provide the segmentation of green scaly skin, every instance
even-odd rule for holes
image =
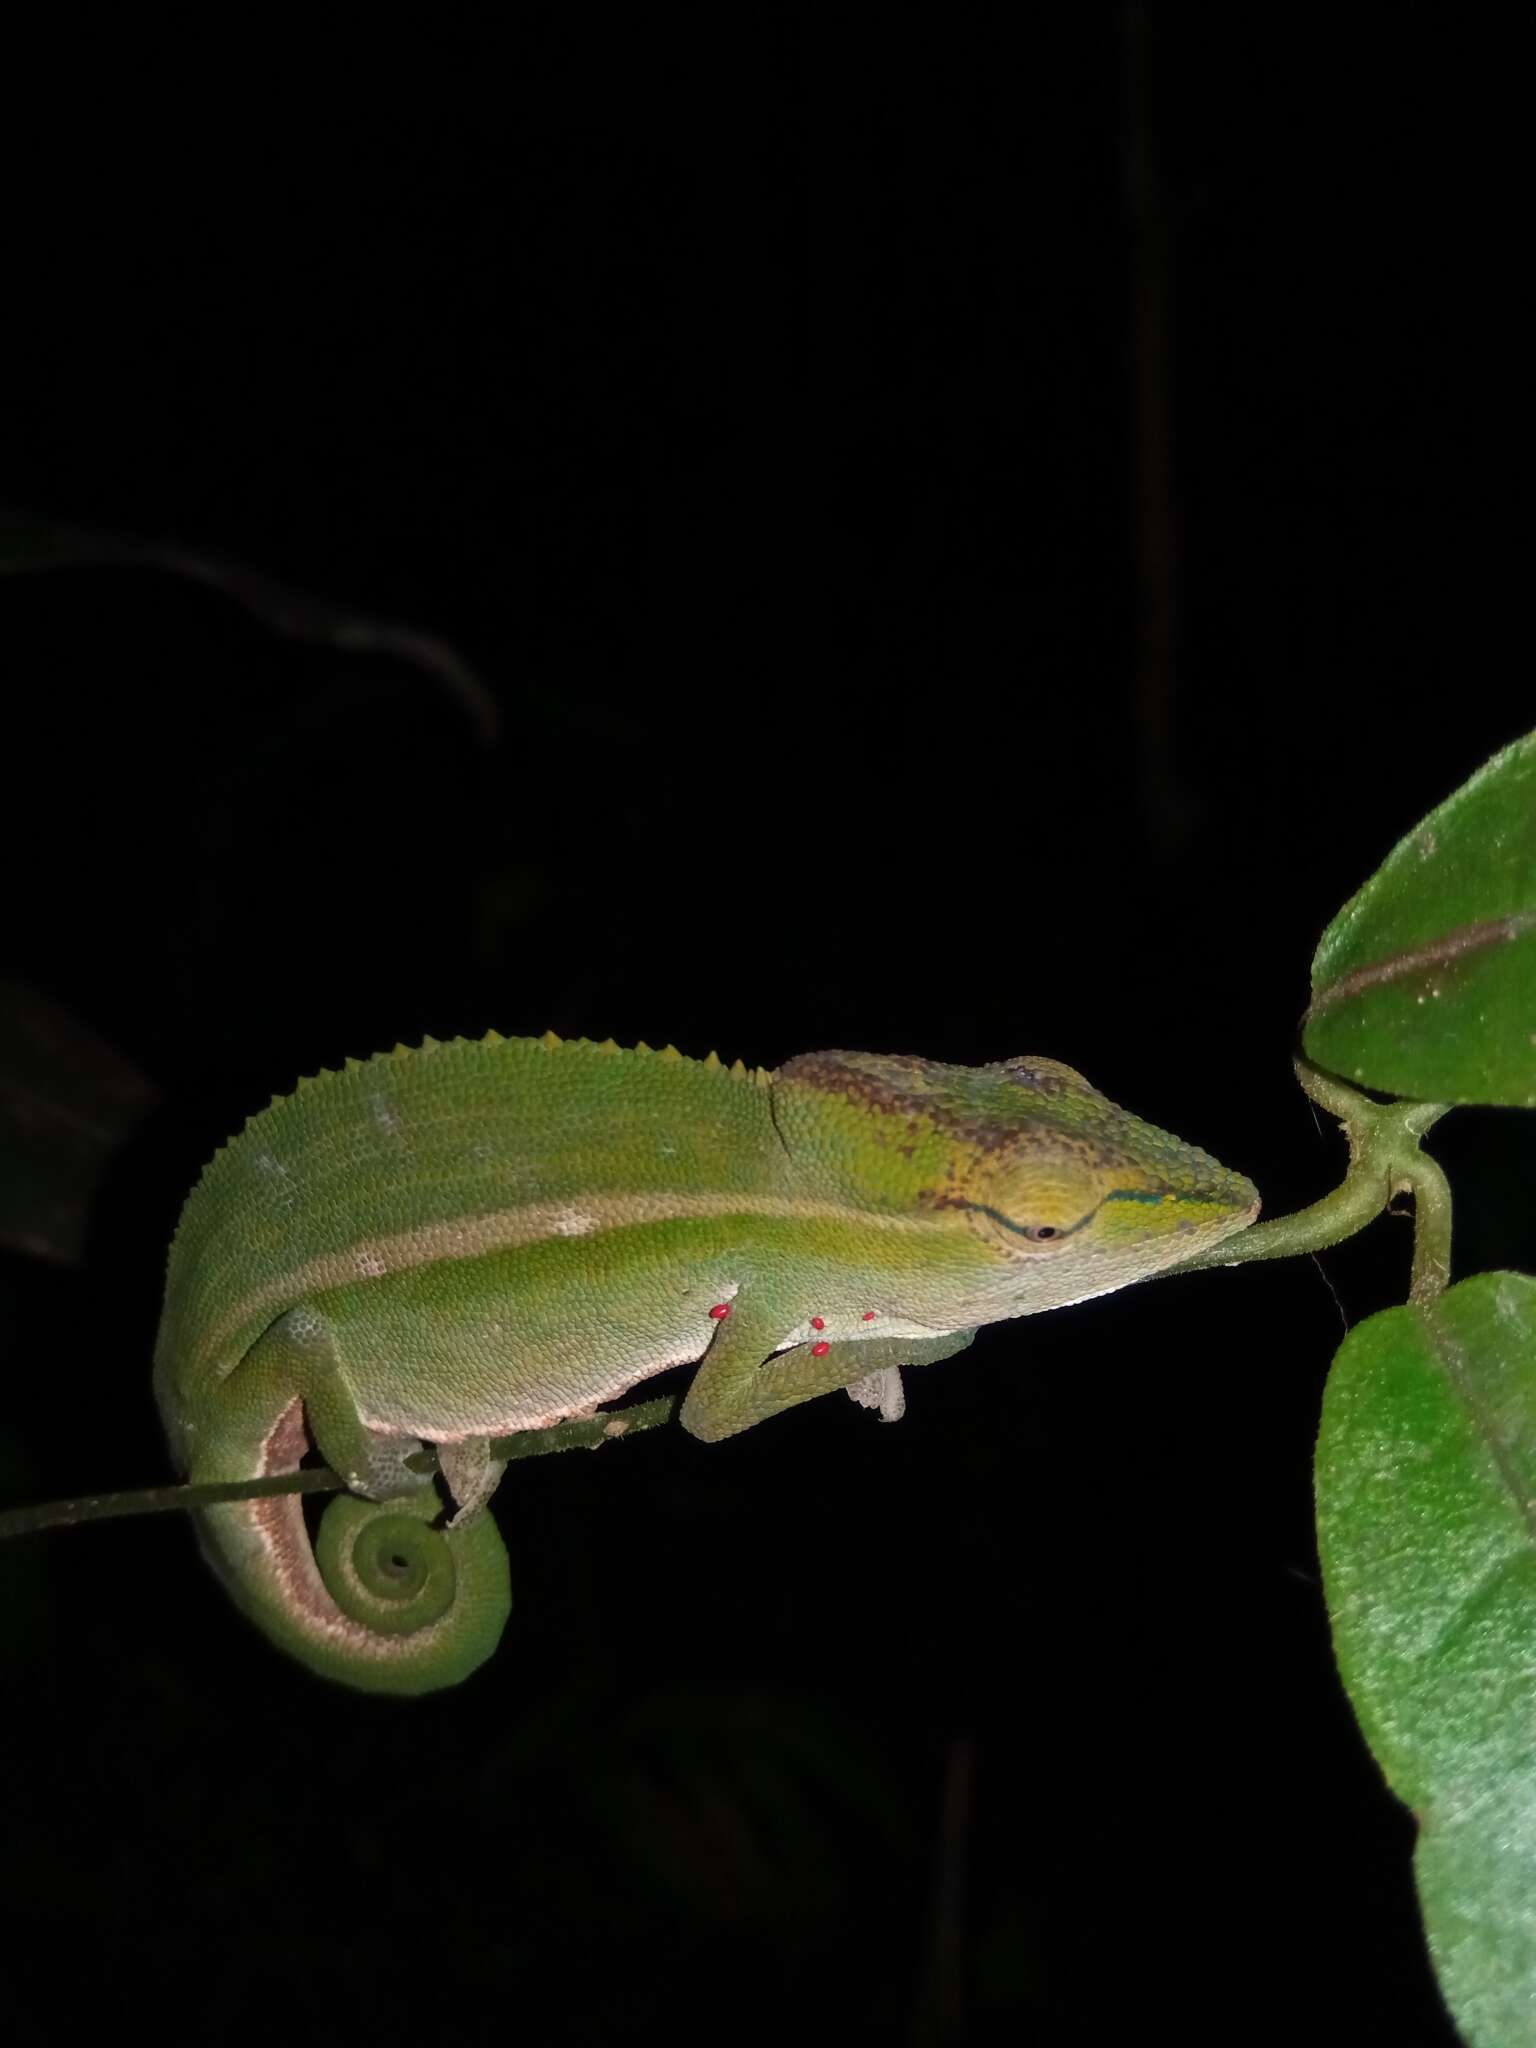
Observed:
[[[156,1393],[176,1459],[195,1484],[293,1470],[311,1443],[353,1491],[330,1505],[312,1551],[298,1500],[287,1496],[208,1509],[198,1517],[203,1545],[245,1613],[318,1673],[368,1689],[412,1694],[458,1682],[491,1654],[511,1606],[506,1554],[484,1507],[499,1475],[489,1440],[583,1416],[672,1364],[701,1361],[681,1410],[685,1427],[710,1442],[839,1387],[891,1418],[901,1411],[899,1368],[952,1355],[985,1323],[1086,1299],[1152,1275],[1244,1227],[1258,1211],[1254,1188],[1203,1153],[1124,1113],[1059,1062],[1029,1056],[971,1070],[908,1057],[836,1052],[803,1055],[772,1074],[638,1047],[491,1037],[422,1045],[316,1076],[257,1116],[214,1158],[187,1203],[173,1244],[156,1363]],[[445,1522],[436,1490],[403,1462],[423,1441],[436,1445],[457,1511]]]

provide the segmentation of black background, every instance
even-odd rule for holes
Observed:
[[[145,569],[73,569],[4,583],[5,960],[136,1060],[163,1098],[105,1188],[82,1267],[3,1264],[7,1460],[16,1499],[146,1483],[166,1472],[148,1381],[164,1253],[180,1201],[212,1146],[298,1073],[428,1033],[609,1033],[767,1065],[823,1045],[976,1061],[1041,1051],[1254,1177],[1275,1214],[1328,1186],[1341,1165],[1288,1069],[1317,934],[1403,831],[1530,720],[1501,486],[1511,466],[1508,270],[1524,229],[1500,89],[1514,52],[1390,12],[1130,9],[807,23],[766,9],[654,21],[561,10],[365,34],[138,28],[13,64],[2,496],[30,514],[225,555],[335,604],[440,635],[484,679],[497,730],[419,665],[273,632],[220,588]],[[913,1381],[899,1427],[828,1399],[715,1448],[676,1433],[514,1468],[498,1499],[518,1600],[500,1655],[462,1691],[405,1704],[330,1689],[275,1654],[235,1616],[174,1518],[64,1534],[7,1555],[6,2032],[42,2040],[96,2003],[176,2038],[605,2040],[655,2035],[1083,2043],[1161,2027],[1186,2040],[1448,2041],[1415,1920],[1411,1821],[1383,1788],[1334,1677],[1311,1537],[1309,1464],[1322,1379],[1345,1324],[1403,1295],[1409,1229],[1388,1219],[1321,1262],[1193,1276],[983,1334],[971,1353]],[[1531,1260],[1522,1120],[1459,1112],[1435,1143],[1458,1177],[1459,1270]]]

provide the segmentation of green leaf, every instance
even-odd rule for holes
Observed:
[[[1368,1087],[1421,1100],[1536,1106],[1536,738],[1534,733],[1502,750],[1404,839],[1325,931],[1312,964],[1312,1002],[1302,1034],[1306,1054],[1322,1068]]]
[[[1494,1272],[1460,1283],[1431,1304],[1393,1308],[1354,1328],[1336,1358],[1325,1397],[1316,1471],[1320,1552],[1338,1662],[1361,1726],[1392,1788],[1420,1821],[1415,1870],[1430,1951],[1448,2004],[1472,2048],[1529,2048],[1536,2035],[1536,1279]]]

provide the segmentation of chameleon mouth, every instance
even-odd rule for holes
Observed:
[[[1248,1227],[1260,1214],[1261,1202],[1257,1190],[1243,1181],[1236,1199],[1229,1191],[1208,1190],[1176,1197],[1186,1212],[1178,1219],[1175,1233],[1180,1242],[1180,1258],[1192,1251],[1215,1243]]]

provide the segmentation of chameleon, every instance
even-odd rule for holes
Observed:
[[[912,1056],[831,1051],[799,1055],[773,1071],[636,1046],[490,1035],[386,1052],[298,1082],[217,1152],[186,1201],[171,1245],[154,1387],[174,1460],[193,1484],[291,1472],[312,1449],[346,1482],[311,1536],[294,1494],[205,1507],[196,1514],[201,1545],[241,1609],[274,1641],[322,1676],[368,1690],[415,1695],[460,1682],[494,1651],[511,1607],[508,1556],[486,1505],[501,1474],[496,1438],[594,1416],[651,1375],[697,1360],[679,1415],[693,1436],[712,1443],[839,1388],[892,1421],[904,1407],[901,1369],[953,1356],[986,1324],[1070,1304],[1151,1276],[1248,1225],[1259,1212],[1255,1187],[1208,1155],[1118,1108],[1068,1065],[1033,1055],[970,1068]],[[405,1462],[427,1444],[436,1448],[440,1484]]]

